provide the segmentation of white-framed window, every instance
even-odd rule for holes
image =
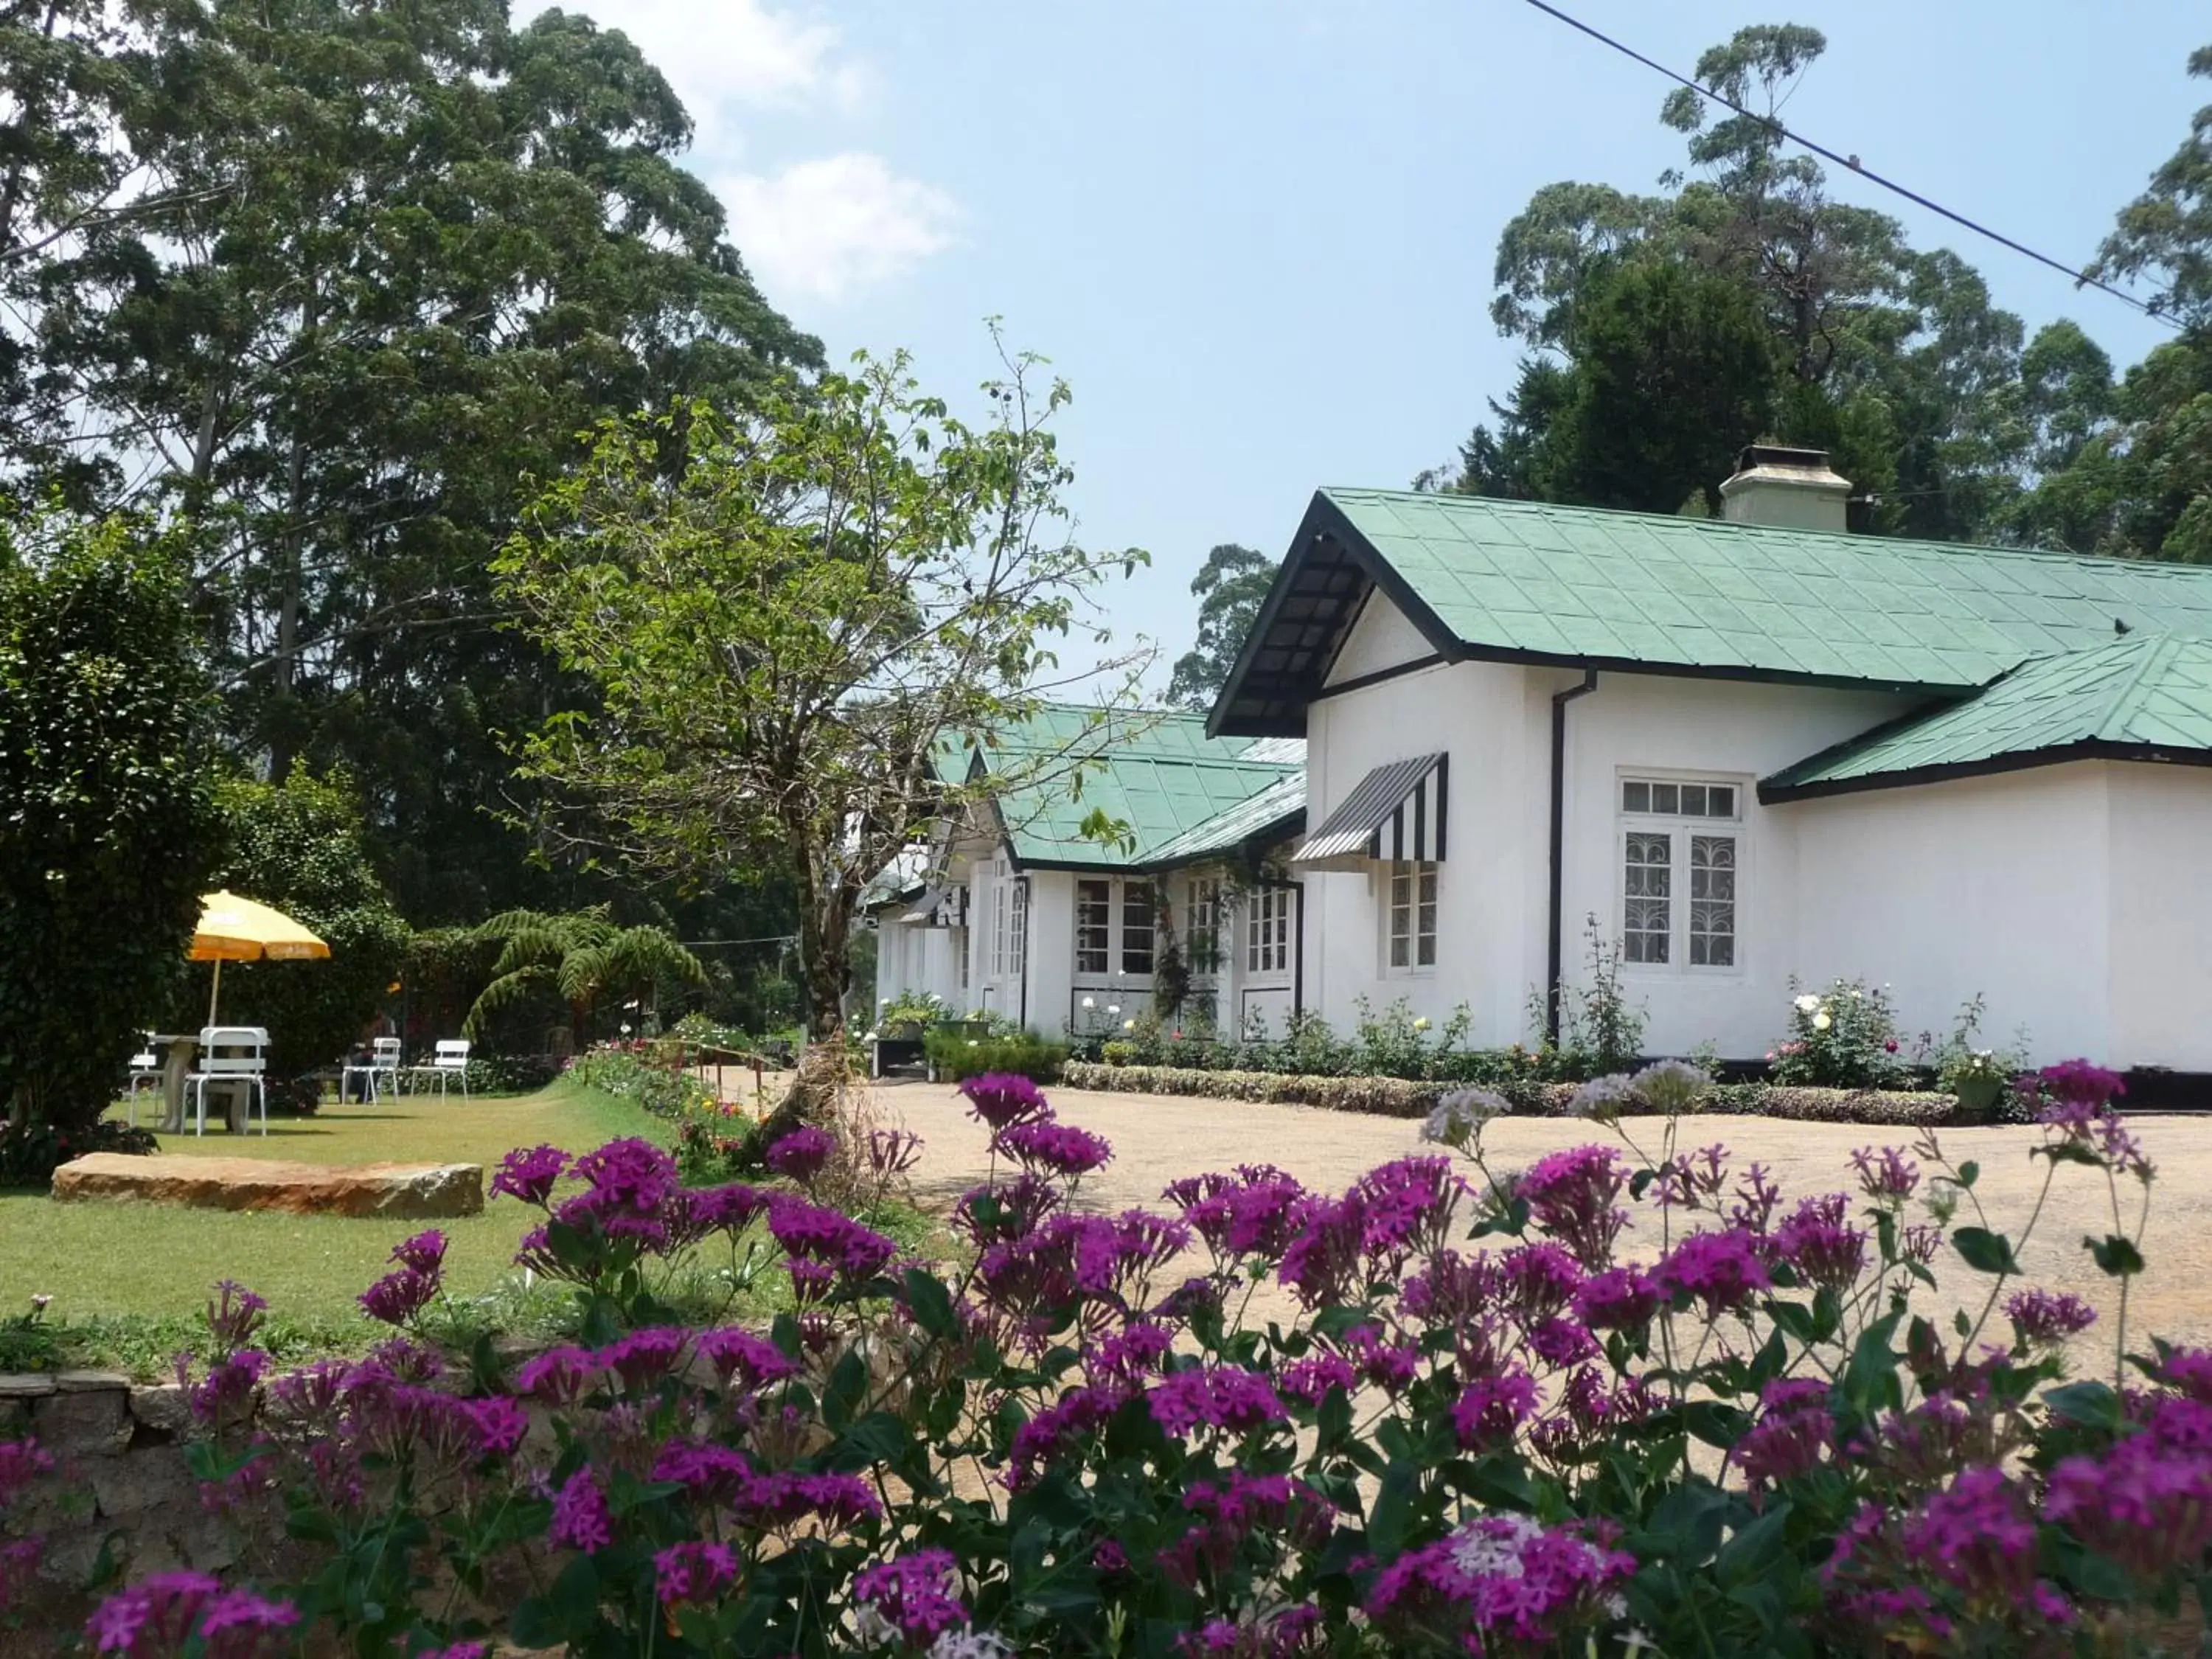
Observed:
[[[1075,970],[1078,974],[1104,975],[1111,971],[1110,929],[1112,909],[1112,884],[1105,879],[1079,879],[1076,884],[1075,934]]]
[[[1121,960],[1121,972],[1131,975],[1149,975],[1153,972],[1155,937],[1155,892],[1150,881],[1126,880],[1122,885]]]
[[[1384,966],[1392,973],[1416,973],[1433,969],[1437,957],[1437,937],[1438,865],[1432,861],[1400,861],[1387,865],[1384,878]]]
[[[1742,786],[1741,781],[1626,777],[1620,784],[1622,956],[1632,965],[1732,970],[1739,966]]]
[[[1254,975],[1288,972],[1291,963],[1291,924],[1293,890],[1287,886],[1265,886],[1254,890],[1247,899],[1247,971]]]
[[[1002,875],[996,884],[995,922],[994,939],[993,977],[1002,980],[1020,978],[1025,964],[1027,886],[1019,876]]]
[[[1221,882],[1216,878],[1194,878],[1190,884],[1186,929],[1186,957],[1194,973],[1209,974],[1218,970],[1221,964]]]

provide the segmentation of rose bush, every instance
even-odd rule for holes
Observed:
[[[2046,1172],[2103,1182],[2115,1219],[2088,1248],[2118,1285],[2111,1370],[2068,1382],[2062,1356],[2095,1316],[2083,1303],[2020,1283],[2021,1246],[1979,1210],[1975,1164],[1951,1162],[1935,1137],[1857,1153],[1844,1189],[1786,1202],[1764,1170],[1691,1142],[1705,1079],[1679,1064],[1590,1086],[1582,1107],[1620,1136],[1508,1171],[1486,1157],[1482,1133],[1504,1101],[1466,1090],[1437,1104],[1422,1151],[1325,1194],[1261,1164],[1175,1181],[1156,1210],[1087,1211],[1083,1182],[1112,1155],[1018,1076],[972,1079],[964,1090],[993,1150],[989,1176],[952,1209],[969,1248],[957,1268],[902,1258],[894,1242],[791,1187],[685,1188],[667,1155],[631,1140],[574,1159],[548,1147],[511,1155],[494,1187],[542,1212],[518,1259],[576,1293],[581,1336],[507,1373],[488,1351],[459,1371],[405,1330],[436,1289],[443,1240],[410,1239],[364,1302],[403,1328],[373,1357],[272,1378],[254,1345],[259,1304],[232,1287],[211,1310],[218,1358],[191,1385],[209,1498],[245,1516],[274,1504],[325,1564],[301,1582],[252,1587],[150,1578],[110,1600],[87,1632],[96,1654],[277,1655],[313,1639],[362,1654],[480,1656],[492,1639],[596,1655],[1302,1655],[2115,1651],[2197,1586],[2212,1534],[2212,1353],[2159,1346],[2119,1364],[2152,1170],[2111,1104],[2118,1079],[2077,1064],[2038,1076]],[[797,1307],[766,1330],[675,1325],[655,1276],[688,1249],[764,1233],[793,1279]],[[911,1136],[868,1154],[910,1163]],[[811,1144],[781,1161],[820,1168]]]

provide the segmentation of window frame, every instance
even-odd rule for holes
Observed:
[[[1194,975],[1206,977],[1218,975],[1225,965],[1222,945],[1223,882],[1219,877],[1191,877],[1187,884],[1184,939],[1185,957]],[[1208,964],[1201,969],[1201,960]]]
[[[1747,972],[1746,885],[1750,860],[1752,779],[1743,775],[1623,768],[1613,780],[1613,915],[1624,972],[1640,977],[1741,977]],[[1663,869],[1667,873],[1667,892],[1659,897],[1668,907],[1665,962],[1636,960],[1630,957],[1629,902],[1629,858],[1632,838],[1640,835],[1663,836],[1669,841],[1665,865],[1640,864],[1634,867]],[[1696,843],[1717,839],[1731,842],[1731,891],[1724,901],[1697,895]],[[1696,906],[1725,902],[1729,908],[1730,963],[1692,962],[1697,939],[1720,937],[1709,929],[1702,935],[1695,929]],[[1683,812],[1680,789],[1730,789],[1732,810],[1727,814]],[[1627,804],[1633,786],[1676,790],[1675,811],[1632,810]]]
[[[1108,878],[1078,878],[1075,882],[1073,972],[1077,977],[1110,977],[1114,957],[1113,939],[1114,883]],[[1086,889],[1098,889],[1098,908],[1095,921],[1086,916]],[[1086,933],[1096,933],[1096,967],[1086,963],[1085,953],[1091,946]]]
[[[1380,933],[1380,971],[1385,978],[1430,977],[1437,972],[1440,951],[1440,862],[1437,860],[1397,860],[1381,863],[1376,872]],[[1394,958],[1401,941],[1405,948],[1405,962]]]
[[[1295,887],[1288,884],[1270,884],[1254,887],[1246,896],[1244,951],[1244,977],[1287,975],[1292,971],[1292,921]]]

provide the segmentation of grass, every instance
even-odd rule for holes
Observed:
[[[198,1334],[198,1316],[216,1280],[232,1277],[268,1297],[279,1358],[307,1351],[359,1351],[387,1333],[361,1315],[353,1299],[386,1269],[392,1246],[426,1225],[440,1225],[450,1239],[446,1273],[451,1295],[501,1328],[557,1320],[562,1297],[543,1289],[525,1297],[509,1273],[515,1244],[536,1213],[509,1198],[489,1198],[483,1214],[431,1224],[220,1211],[122,1202],[55,1204],[41,1192],[0,1192],[0,1316],[27,1308],[33,1294],[54,1298],[43,1326],[0,1322],[0,1370],[26,1364],[99,1364],[151,1375]],[[163,1136],[164,1155],[267,1158],[324,1164],[384,1162],[474,1162],[490,1169],[508,1149],[546,1142],[579,1152],[627,1134],[669,1144],[672,1127],[629,1103],[562,1082],[531,1096],[464,1100],[421,1097],[333,1109],[311,1120],[271,1120],[269,1135]]]

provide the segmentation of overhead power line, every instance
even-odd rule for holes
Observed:
[[[1765,126],[1783,137],[1928,210],[2065,276],[2079,285],[2095,289],[2178,331],[2183,325],[2139,298],[1990,228],[1863,165],[1856,155],[1842,155],[1801,135],[1771,116],[1760,115],[1664,65],[1545,0],[1525,0],[1532,7],[1712,102]]]

